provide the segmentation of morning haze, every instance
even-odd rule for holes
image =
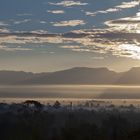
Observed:
[[[53,1],[49,0],[34,1],[34,0],[20,2],[16,0],[11,1],[9,0],[1,0],[0,5],[0,86],[13,86],[38,86],[43,85],[47,86],[58,85],[71,85],[75,86],[84,85],[94,85],[101,86],[108,85],[132,87],[139,86],[140,84],[140,76],[139,78],[140,68],[140,24],[139,20],[140,16],[139,7],[140,9],[140,0],[108,0],[104,1],[88,0],[84,1],[68,0]],[[6,91],[4,90],[0,95],[9,96]],[[76,97],[76,92],[75,95],[71,93],[72,97]],[[14,90],[11,89],[11,93],[16,91]],[[29,93],[24,93],[25,95]]]
[[[0,0],[0,139],[3,140],[140,140],[140,0]]]

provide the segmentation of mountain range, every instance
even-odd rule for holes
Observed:
[[[103,67],[104,68],[94,68],[80,67],[76,67],[74,68],[73,68],[65,70],[53,72],[36,73],[20,71],[0,71],[0,85],[41,85],[65,84],[91,84],[106,85],[110,84],[115,85],[139,85],[140,83],[140,67],[134,67],[127,71],[123,72],[118,72],[112,71],[107,68]]]

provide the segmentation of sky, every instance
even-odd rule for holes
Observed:
[[[119,71],[125,71],[132,67],[140,66],[140,0],[0,0],[0,70],[9,70],[39,72],[44,72],[55,71],[75,67],[107,67],[112,70]]]

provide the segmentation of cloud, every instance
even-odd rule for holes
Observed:
[[[106,21],[104,28],[98,29],[83,29],[87,26],[82,26],[86,24],[91,19],[88,17],[83,17],[79,19],[79,12],[78,10],[82,11],[81,7],[88,4],[87,1],[81,0],[63,0],[55,2],[50,2],[51,6],[50,5],[49,9],[54,9],[46,11],[52,14],[51,16],[57,16],[53,14],[63,14],[64,14],[64,7],[75,7],[74,9],[76,13],[74,20],[70,20],[64,19],[64,21],[52,22],[48,18],[46,22],[45,19],[39,20],[41,18],[36,19],[32,19],[35,21],[33,28],[37,28],[46,27],[40,24],[52,23],[51,24],[56,27],[62,27],[59,29],[65,29],[60,32],[62,32],[69,27],[81,26],[80,30],[70,31],[66,33],[49,33],[49,31],[54,31],[53,27],[49,28],[50,24],[47,25],[49,30],[36,30],[28,32],[17,31],[13,31],[14,29],[18,29],[17,25],[19,24],[31,22],[31,19],[20,17],[17,21],[11,20],[15,25],[10,27],[11,31],[3,27],[8,25],[3,21],[0,22],[0,50],[11,51],[31,51],[33,47],[34,49],[37,49],[33,46],[38,46],[38,51],[40,45],[44,44],[44,46],[50,45],[54,47],[55,46],[62,49],[67,49],[71,51],[80,52],[103,54],[108,55],[112,54],[118,57],[128,57],[134,59],[140,59],[140,12],[136,13],[136,15],[131,17],[120,18],[118,19]],[[103,10],[104,7],[100,6],[98,11],[91,11],[94,10],[94,5],[92,9],[92,6],[83,8],[89,9],[84,13],[88,16],[95,16],[98,14],[105,14],[119,12],[128,9],[133,8],[139,5],[140,1],[134,0],[130,2],[122,2],[115,6],[107,8]],[[28,16],[31,14],[25,13],[21,14],[18,14],[18,16]],[[92,59],[102,59],[102,57],[92,57]],[[70,15],[65,14],[66,17],[66,18],[70,18]],[[109,15],[106,15],[107,18],[103,18],[103,20],[107,20]],[[119,13],[115,14],[119,17]],[[28,48],[31,44],[32,48]],[[21,46],[28,46],[25,48]],[[92,26],[91,24],[86,27]],[[137,8],[133,9],[137,11]],[[80,8],[76,6],[81,6]],[[28,29],[31,27],[29,25]],[[111,15],[109,18],[113,16]],[[9,47],[14,46],[16,47]]]
[[[22,44],[42,44],[46,43],[57,44],[56,46],[58,46],[63,49],[68,49],[72,51],[81,52],[104,54],[108,55],[109,53],[118,57],[126,57],[134,59],[140,59],[140,35],[138,31],[139,29],[139,18],[140,14],[138,13],[137,12],[136,16],[118,19],[105,22],[107,26],[107,28],[101,29],[91,29],[77,30],[65,33],[56,33],[52,34],[47,32],[43,30],[39,31],[26,32],[4,33],[0,34],[0,45],[15,44],[19,46],[22,46]],[[81,25],[85,24],[85,22],[80,20],[72,20],[68,21],[64,21],[57,23],[53,23],[57,26],[74,26]],[[22,48],[17,48],[14,50],[19,49],[19,50]],[[69,45],[72,44],[74,45]]]
[[[33,30],[35,31],[31,31],[30,33],[37,34],[47,34],[49,32],[46,30]]]
[[[4,22],[0,21],[0,26],[8,26],[10,25]]]
[[[128,50],[124,50],[124,47],[121,51],[121,47],[119,47],[123,44],[129,44],[127,45],[135,44],[137,40],[137,44],[140,43],[140,39],[139,41],[140,35],[138,34],[132,34],[116,32],[116,31],[109,29],[103,30],[105,29],[99,29],[97,30],[84,30],[74,31],[69,33],[61,34],[52,34],[46,33],[48,34],[28,33],[14,33],[16,34],[10,33],[12,34],[6,33],[2,36],[1,34],[0,40],[0,44],[20,44],[29,44],[27,43],[35,44],[50,43],[54,44],[54,43],[58,45],[59,44],[68,44],[64,46],[61,46],[61,48],[67,49],[71,49],[72,51],[83,52],[92,52],[102,54],[106,54],[110,52],[112,52],[113,55],[120,56],[124,56],[124,53],[128,54],[129,52],[129,55],[125,55],[125,57],[126,57],[137,58],[135,57],[134,56],[135,52],[133,52],[133,57],[132,56],[132,50],[129,51],[129,47]],[[78,46],[74,45],[69,45],[69,43],[79,44]],[[122,51],[123,49],[123,53],[122,55]]]
[[[64,10],[48,10],[47,12],[54,14],[64,14],[65,13]]]
[[[116,48],[115,47],[116,46],[122,43],[124,39],[119,40],[119,37],[118,40],[116,42],[114,38],[110,38],[113,36],[117,36],[117,37],[121,36],[119,34],[109,33],[112,35],[109,35],[108,31],[98,30],[85,30],[81,31],[78,31],[72,32],[68,34],[43,34],[31,33],[27,33],[5,34],[4,35],[0,37],[0,44],[26,44],[30,43],[35,44],[46,43],[50,43],[54,44],[54,43],[58,44],[67,43],[77,43],[81,45],[79,46],[83,46],[85,47],[80,47],[74,46],[76,47],[69,46],[69,49],[72,49],[72,51],[87,52],[88,52],[107,53],[110,49],[111,50],[114,46],[113,52]],[[63,48],[65,47],[66,49],[66,46],[63,46]],[[67,47],[68,48],[68,44]]]
[[[124,9],[128,9],[133,8],[139,5],[140,3],[140,1],[133,1],[129,2],[123,2],[119,5],[115,6],[111,8],[109,8],[105,10],[101,10],[93,12],[87,11],[84,13],[88,16],[96,16],[98,14],[105,14],[109,13],[116,12],[120,11]]]
[[[42,24],[46,24],[48,22],[46,21],[38,21]]]
[[[0,33],[10,33],[10,30],[6,28],[0,28]]]
[[[91,12],[87,11],[84,13],[88,16],[96,16],[97,12]]]
[[[28,48],[24,48],[20,46],[14,47],[8,47],[5,45],[0,45],[0,52],[1,50],[4,51],[11,51],[9,52],[14,51],[31,51],[33,49]]]
[[[69,45],[65,46],[60,46],[60,48],[69,49],[80,49],[82,47],[78,46],[74,46]]]
[[[140,33],[140,13],[138,13],[140,12],[136,13],[136,16],[123,18],[118,19],[114,20],[111,20],[104,23],[111,28],[111,27],[115,29],[116,27],[117,29],[118,30],[122,30],[126,32],[133,33]]]
[[[101,10],[99,11],[94,12],[90,12],[88,11],[84,13],[88,16],[95,16],[100,13],[104,14],[109,12]]]
[[[72,26],[72,27],[81,25],[85,25],[86,23],[82,20],[69,20],[67,21],[55,22],[56,23],[52,22],[53,24],[53,26],[60,26],[58,27],[63,26]]]
[[[115,7],[118,8],[123,9],[136,7],[137,6],[140,4],[140,1],[133,1],[129,2],[122,2],[122,4]]]
[[[19,24],[26,23],[31,21],[31,19],[23,19],[25,20],[15,21],[14,20],[14,24]]]
[[[56,3],[49,2],[50,5],[54,5],[66,7],[77,6],[81,6],[89,4],[87,3],[83,3],[79,1],[73,1],[69,0],[67,1],[63,1]]]
[[[90,16],[96,16],[98,14],[105,14],[109,13],[116,12],[120,11],[120,9],[112,8],[108,8],[110,9],[97,11],[95,12],[91,12],[87,11],[86,10],[85,15]]]
[[[121,10],[121,9],[114,8],[110,8],[105,11],[108,13],[113,12],[117,12]]]
[[[131,58],[136,59],[140,59],[140,46],[138,46],[135,44],[123,44],[119,45],[118,49],[122,49],[121,50],[122,55],[127,56],[129,55]]]
[[[60,46],[60,48],[67,49],[78,52],[83,52],[88,51],[89,53],[90,50],[84,48],[83,50],[83,46],[73,45],[68,45],[70,44],[64,46]]]

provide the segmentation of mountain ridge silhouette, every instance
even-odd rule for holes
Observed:
[[[117,72],[107,69],[109,68],[103,67],[96,68],[82,67],[76,67],[72,68],[64,70],[52,72],[48,72],[36,73],[20,71],[10,71],[4,70],[0,71],[0,85],[25,85],[42,85],[60,84],[104,84],[104,85],[111,84],[124,85],[126,84],[131,85],[129,84],[139,85],[140,83],[140,77],[139,75],[140,71],[140,67],[133,67],[129,70],[124,72]]]

